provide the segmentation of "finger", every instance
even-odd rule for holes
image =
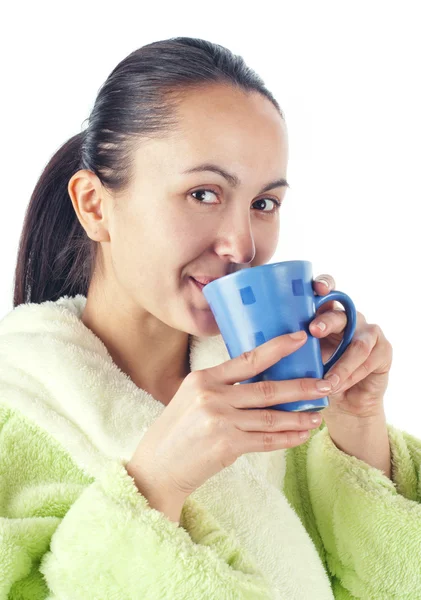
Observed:
[[[300,340],[291,336],[296,334],[286,334],[273,338],[258,346],[216,366],[204,370],[208,374],[214,376],[216,380],[227,385],[236,383],[253,377],[261,373],[284,357],[294,352],[304,345],[308,338],[306,332],[302,331],[303,336]]]
[[[268,409],[262,410],[236,410],[234,420],[235,426],[243,431],[261,431],[265,432],[298,431],[318,428],[322,421],[322,415],[319,413],[283,411]]]
[[[253,452],[265,452],[294,447],[304,443],[311,437],[312,430],[304,431],[263,432],[238,432],[233,441],[234,449],[237,456]]]
[[[336,285],[334,278],[330,275],[326,274],[323,274],[316,277],[313,281],[313,287],[318,295],[325,295],[334,289]]]
[[[330,310],[325,312],[321,315],[317,315],[310,324],[310,328],[311,334],[319,337],[323,337],[332,333],[341,333],[345,328],[347,324],[347,319],[345,311],[341,310]],[[318,326],[322,325],[322,329]],[[324,324],[325,328],[323,328]]]
[[[324,379],[310,378],[300,378],[281,381],[265,380],[252,383],[243,384],[238,386],[233,386],[229,396],[229,403],[236,408],[265,408],[269,406],[296,401],[314,399],[324,397],[332,388],[331,384]]]
[[[372,372],[379,368],[379,365],[384,365],[384,370],[388,371],[392,362],[393,352],[391,344],[387,341],[384,343],[378,342],[372,350],[369,356],[348,378],[341,382],[338,388],[334,390],[335,394],[341,393],[354,386],[369,375],[375,380],[376,374]],[[370,399],[363,398],[363,404],[366,408],[370,403]],[[385,374],[380,372],[377,376],[383,380]],[[374,402],[378,401],[376,393]],[[376,385],[374,384],[372,389],[377,389]]]
[[[335,301],[327,301],[322,304],[317,310],[317,315],[322,314],[326,312],[337,310],[340,311],[341,309],[344,313],[344,309],[340,302],[333,300]]]
[[[354,379],[354,374],[368,359],[377,341],[375,336],[366,331],[355,335],[350,344],[341,357],[328,372],[325,377],[336,374],[339,378],[339,381],[334,388],[332,395],[338,393],[343,383],[349,379],[353,386],[356,382]],[[365,376],[369,375],[366,370]]]
[[[316,294],[320,296],[324,296],[334,290],[336,285],[334,278],[330,275],[321,275],[313,280],[313,288]],[[336,301],[328,301],[323,304],[318,310],[319,313],[334,309],[335,307]]]

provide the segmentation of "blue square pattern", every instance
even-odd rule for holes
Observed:
[[[240,292],[243,305],[247,305],[255,303],[256,301],[252,288],[249,286],[244,288],[240,288]]]
[[[304,288],[302,279],[295,279],[297,280],[292,280],[292,285],[293,295],[296,296],[303,296],[304,294]]]
[[[317,373],[314,371],[306,371],[305,377],[308,378],[317,378]]]
[[[252,342],[253,346],[257,346],[262,344],[266,342],[265,336],[264,335],[262,331],[258,331],[260,332],[254,332]]]
[[[308,334],[310,333],[308,327],[307,321],[300,321],[299,324],[299,331],[303,330]]]

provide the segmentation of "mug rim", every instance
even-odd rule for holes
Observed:
[[[207,288],[211,286],[216,283],[222,279],[226,280],[239,276],[244,272],[246,272],[250,269],[258,270],[263,269],[279,267],[279,265],[291,265],[295,264],[308,265],[312,265],[311,261],[305,260],[299,260],[295,260],[283,261],[279,261],[275,263],[268,263],[254,267],[250,267],[242,269],[219,278],[207,284],[203,287],[203,291]]]

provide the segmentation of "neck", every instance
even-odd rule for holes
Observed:
[[[144,310],[122,304],[121,298],[113,302],[108,294],[97,295],[90,289],[81,320],[105,345],[114,363],[131,378],[135,385],[151,394],[157,400],[167,405],[190,371],[189,358],[189,335],[166,325]]]

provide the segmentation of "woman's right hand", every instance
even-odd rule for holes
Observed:
[[[319,413],[282,411],[258,407],[322,397],[327,393],[317,389],[316,384],[320,379],[307,378],[279,381],[266,381],[237,385],[232,385],[260,373],[287,355],[291,354],[303,345],[307,338],[306,332],[301,340],[293,339],[290,334],[281,335],[268,341],[252,350],[214,367],[189,373],[165,409],[147,431],[126,468],[140,485],[140,492],[146,490],[155,498],[171,497],[180,499],[180,507],[187,497],[213,475],[230,465],[244,453],[271,451],[301,445],[305,440],[299,434],[318,427],[322,421]],[[313,416],[319,417],[318,424],[311,421]]]

